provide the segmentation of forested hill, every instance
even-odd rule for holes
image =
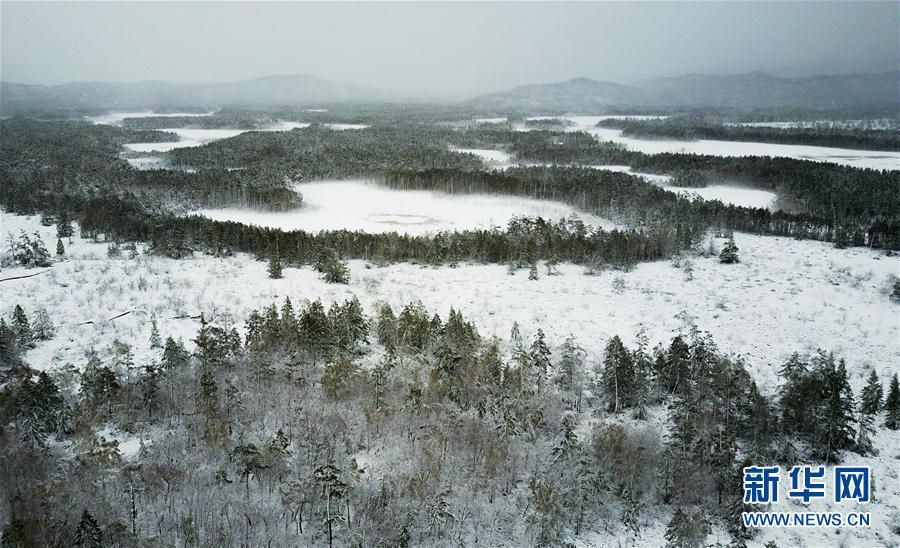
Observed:
[[[349,101],[369,101],[383,99],[383,94],[377,90],[341,84],[306,75],[277,75],[243,81],[205,84],[178,84],[169,82],[149,81],[130,83],[76,82],[53,86],[32,85],[4,82],[0,84],[0,109],[7,115],[51,108],[128,109],[191,107],[206,109],[217,106],[237,104],[263,105],[282,104],[295,105],[329,103]]]
[[[614,107],[630,109],[704,107],[752,109],[756,108],[797,107],[825,109],[863,107],[878,107],[896,110],[900,105],[900,72],[845,75],[822,75],[803,78],[781,78],[760,72],[732,75],[712,75],[694,74],[668,78],[647,79],[628,86],[584,78],[573,79],[565,82],[522,86],[510,90],[477,97],[468,102],[471,107],[486,110],[503,110],[592,113]]]

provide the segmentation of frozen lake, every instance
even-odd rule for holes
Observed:
[[[159,130],[174,133],[180,138],[176,142],[160,142],[132,143],[123,145],[126,151],[138,153],[164,153],[175,149],[201,146],[219,140],[236,136],[249,131],[287,131],[309,127],[311,123],[286,121],[280,121],[270,126],[256,129],[213,129],[169,128]],[[165,167],[161,157],[149,157],[127,158],[128,163],[137,169],[153,169]],[[337,131],[365,129],[369,125],[359,124],[329,123],[322,125]],[[134,116],[141,113],[116,113],[105,116],[111,119],[118,119],[120,124],[122,119]],[[157,115],[160,116],[176,116],[180,114]]]
[[[621,130],[594,127],[598,122],[607,119],[615,118],[652,119],[661,117],[645,116],[575,116],[566,118],[574,123],[565,127],[565,131],[586,131],[601,141],[611,141],[625,145],[629,149],[651,154],[666,153],[687,153],[725,157],[758,156],[782,157],[834,163],[854,167],[893,170],[900,170],[900,152],[859,150],[816,146],[747,142],[708,140],[686,141],[641,139],[623,136]],[[523,125],[520,129],[527,130]]]
[[[451,195],[438,192],[422,191],[392,190],[364,181],[304,183],[297,188],[303,194],[305,207],[287,212],[265,212],[241,209],[207,209],[194,212],[212,219],[289,230],[361,230],[372,233],[396,232],[416,235],[447,231],[505,227],[513,216],[538,216],[555,221],[575,215],[587,224],[595,227],[614,228],[610,221],[578,211],[560,202],[495,195]]]
[[[96,124],[120,126],[126,118],[172,117],[193,117],[210,116],[215,112],[195,113],[187,112],[159,113],[151,111],[132,111],[130,112],[113,112],[101,115],[93,116],[87,116],[86,119]]]

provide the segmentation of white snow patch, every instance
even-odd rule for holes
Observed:
[[[489,166],[505,168],[510,167],[512,160],[512,155],[502,150],[492,149],[477,149],[450,147],[450,150],[454,152],[472,154],[479,157]]]
[[[771,208],[776,197],[775,193],[769,191],[724,185],[711,185],[701,188],[689,188],[664,185],[659,185],[666,190],[688,196],[698,196],[705,200],[718,200],[728,205],[767,209]]]
[[[565,118],[572,121],[574,125],[566,126],[565,131],[585,131],[601,141],[611,141],[625,145],[627,148],[649,154],[669,153],[684,153],[730,157],[755,156],[783,157],[833,163],[855,167],[877,169],[900,170],[900,152],[860,150],[829,147],[735,141],[704,140],[690,141],[642,139],[623,136],[622,130],[594,127],[599,121],[612,118],[654,119],[664,117],[654,116],[575,116]],[[530,130],[523,125],[516,129],[524,131]]]
[[[302,183],[297,188],[304,196],[304,208],[286,212],[264,212],[240,209],[204,209],[194,213],[222,221],[231,221],[286,230],[361,230],[373,233],[398,232],[414,235],[456,230],[487,229],[494,227],[505,227],[513,216],[538,216],[554,221],[575,215],[591,226],[610,228],[614,226],[611,222],[577,210],[561,202],[496,195],[457,195],[428,191],[393,190],[365,181]]]
[[[101,115],[84,117],[89,121],[95,124],[102,125],[121,125],[126,118],[170,117],[199,117],[212,115],[215,112],[195,113],[184,112],[164,113],[159,113],[151,111],[138,111],[134,112],[113,112]]]

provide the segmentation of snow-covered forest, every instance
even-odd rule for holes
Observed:
[[[695,74],[688,65],[620,84],[582,77],[451,99],[349,85],[300,74],[207,84],[200,81],[44,84],[0,82],[0,547],[64,546],[579,547],[900,547],[900,102],[897,73],[849,71],[801,76]],[[844,501],[836,494],[799,502],[794,466],[821,467],[830,480],[842,465],[869,472],[871,499]],[[872,516],[868,526],[750,526],[743,518],[747,513]],[[746,468],[770,466],[784,471],[772,505],[749,499]],[[4,50],[14,51],[16,31],[4,5]],[[254,66],[275,66],[275,52],[253,47]],[[291,44],[316,33],[291,27]],[[477,78],[493,82],[495,67],[482,67]],[[4,53],[4,67],[16,74],[15,55]],[[364,58],[376,40],[352,51]],[[538,49],[543,30],[528,35]]]

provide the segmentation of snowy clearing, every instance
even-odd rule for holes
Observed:
[[[495,149],[476,149],[449,147],[452,152],[472,154],[481,158],[487,167],[507,168],[511,166],[512,159],[512,155],[504,151]]]
[[[670,341],[675,334],[688,331],[692,324],[710,333],[723,351],[743,354],[762,391],[771,394],[778,383],[776,369],[793,351],[827,350],[847,359],[854,389],[860,387],[869,366],[883,376],[895,370],[900,360],[900,306],[888,300],[887,283],[900,267],[900,261],[863,248],[837,249],[827,243],[737,234],[741,263],[723,266],[716,258],[694,258],[691,282],[669,262],[642,263],[628,273],[610,270],[586,276],[584,267],[561,263],[556,274],[529,281],[526,269],[509,276],[505,265],[461,265],[455,268],[398,264],[368,269],[363,261],[350,261],[351,285],[326,284],[312,268],[285,268],[283,280],[268,279],[265,263],[243,254],[227,258],[200,256],[183,261],[151,256],[111,260],[106,257],[106,245],[76,238],[67,248],[67,258],[40,276],[2,283],[2,313],[8,316],[17,302],[29,313],[41,305],[61,324],[59,335],[28,352],[26,360],[40,370],[70,362],[82,367],[86,348],[105,348],[115,337],[134,346],[137,365],[147,356],[150,312],[156,312],[162,333],[192,338],[197,328],[196,321],[187,318],[203,311],[229,317],[240,325],[247,312],[288,296],[295,300],[321,298],[326,304],[356,295],[370,314],[380,300],[397,307],[416,301],[443,315],[455,306],[485,334],[507,338],[515,320],[526,335],[543,326],[550,343],[558,346],[570,333],[596,358],[610,337],[617,334],[629,345],[642,327],[653,344]],[[55,242],[55,227],[42,227],[37,218],[3,214],[3,239],[22,230],[40,233],[46,242]],[[42,271],[6,268],[4,277]],[[101,321],[131,309],[136,312],[110,322]],[[73,325],[87,321],[99,322],[92,325]]]
[[[484,195],[453,195],[429,191],[392,190],[366,181],[303,183],[297,187],[304,197],[304,208],[287,212],[266,212],[238,209],[206,209],[193,212],[215,220],[237,222],[286,230],[361,230],[374,233],[397,232],[416,235],[445,231],[505,227],[513,216],[539,216],[554,221],[576,215],[588,225],[609,228],[614,226],[611,222],[577,210],[560,202],[504,196]]]
[[[660,188],[683,195],[693,195],[698,196],[705,200],[718,200],[728,205],[766,209],[770,209],[777,196],[774,192],[724,185],[711,185],[701,188],[689,188],[672,186],[662,184]]]
[[[172,117],[195,117],[210,116],[215,113],[213,111],[201,113],[182,112],[164,113],[159,113],[151,111],[138,111],[136,112],[113,112],[101,115],[84,117],[85,119],[95,124],[110,125],[120,126],[126,118]]]
[[[258,129],[204,129],[182,128],[169,128],[159,130],[174,133],[179,136],[179,141],[173,142],[139,143],[124,144],[125,149],[132,152],[148,153],[155,152],[166,152],[174,149],[201,146],[217,140],[233,137],[251,131],[289,131],[293,129],[300,129],[309,127],[311,123],[280,121],[274,125]],[[370,126],[359,124],[329,124],[323,124],[324,126],[337,131],[365,129]]]
[[[900,152],[859,150],[814,146],[748,142],[707,140],[687,141],[642,139],[622,136],[622,130],[594,127],[598,122],[605,119],[630,117],[600,116],[575,116],[566,118],[574,123],[565,127],[565,131],[584,131],[594,136],[601,141],[610,141],[623,144],[630,149],[649,154],[670,153],[685,153],[728,157],[755,156],[785,157],[799,159],[834,163],[862,168],[900,170]],[[655,117],[643,117],[631,116],[636,119],[651,119]],[[523,125],[517,129],[528,131]]]

